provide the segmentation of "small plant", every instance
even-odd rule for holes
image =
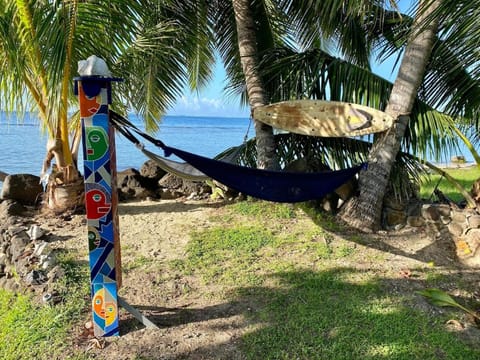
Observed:
[[[225,199],[225,194],[223,189],[218,186],[211,180],[205,180],[206,184],[211,187],[211,192],[212,190],[211,197],[214,200],[222,199]]]
[[[417,293],[427,298],[434,305],[444,307],[449,306],[458,308],[471,315],[475,319],[475,323],[480,321],[480,315],[475,311],[467,308],[463,306],[454,300],[450,295],[443,291],[439,289],[432,288],[421,291],[418,291]]]

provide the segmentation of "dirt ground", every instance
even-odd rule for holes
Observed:
[[[107,359],[243,359],[239,344],[242,335],[254,330],[257,325],[251,322],[245,314],[255,311],[255,304],[250,302],[227,301],[220,296],[205,296],[205,294],[215,294],[216,289],[209,284],[209,290],[192,276],[179,276],[170,270],[170,261],[183,257],[191,229],[207,228],[213,216],[221,215],[224,210],[222,204],[203,201],[162,200],[124,203],[119,206],[123,275],[123,284],[119,295],[150,319],[159,329],[147,329],[126,311],[121,311],[120,338],[94,339],[81,336],[85,333],[82,323],[73,331],[77,338],[71,348],[72,354],[88,352],[90,358]],[[348,263],[348,258],[339,265],[369,270],[377,269],[383,273],[399,277],[410,277],[409,270],[425,266],[429,262],[434,261],[436,265],[446,265],[444,271],[453,274],[461,272],[463,278],[480,284],[475,271],[456,268],[450,255],[442,249],[437,249],[423,229],[410,228],[391,233],[380,233],[368,236],[359,234],[356,248],[365,252],[364,261]],[[72,251],[78,251],[83,260],[87,261],[87,242],[84,216],[76,215],[58,230],[66,240],[60,245]],[[412,291],[411,286],[407,289],[398,288],[397,281],[393,292]],[[53,229],[55,225],[53,221],[50,225]],[[424,303],[417,306],[428,306]],[[478,341],[480,336],[475,332]]]

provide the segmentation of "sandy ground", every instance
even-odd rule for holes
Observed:
[[[121,293],[128,302],[140,310],[160,328],[158,330],[138,329],[139,323],[130,316],[125,315],[123,326],[126,335],[113,342],[105,352],[105,358],[130,359],[131,355],[124,354],[134,342],[137,356],[165,358],[174,358],[211,359],[220,357],[226,359],[242,358],[234,341],[246,330],[248,325],[242,315],[244,309],[240,309],[237,305],[203,298],[195,293],[196,283],[187,277],[177,277],[168,273],[169,261],[184,257],[184,249],[189,239],[188,234],[192,228],[199,229],[208,225],[208,219],[216,210],[216,205],[192,202],[162,201],[123,204],[120,208],[121,216],[120,220],[122,237],[122,264],[134,264],[140,253],[148,264],[146,272],[125,270]]]
[[[121,337],[95,340],[84,336],[83,324],[72,330],[76,339],[71,347],[72,353],[88,352],[90,358],[107,359],[243,359],[239,344],[241,336],[259,326],[250,322],[245,314],[255,311],[255,304],[247,301],[226,301],[220,296],[205,296],[205,294],[215,294],[216,288],[210,284],[208,289],[192,276],[179,275],[171,270],[170,261],[184,257],[190,230],[209,227],[211,217],[221,215],[224,210],[222,204],[204,201],[162,200],[124,203],[119,206],[123,273],[123,284],[120,295],[157,325],[159,329],[147,329],[123,309],[121,313]],[[432,253],[434,246],[423,229],[406,229],[395,233],[381,233],[367,237],[359,235],[359,243],[355,245],[365,251],[365,261],[341,264],[371,271],[376,268],[383,273],[405,276],[405,270],[424,266],[433,255],[438,264],[451,264],[451,259],[441,250]],[[87,261],[87,242],[84,216],[76,215],[67,221],[46,223],[53,230],[60,231],[65,240],[60,245],[70,251],[78,251],[82,260]]]
[[[171,274],[168,270],[170,261],[183,257],[191,228],[207,227],[209,217],[215,214],[221,205],[209,202],[164,200],[123,203],[119,206],[123,276],[123,283],[119,295],[157,325],[159,329],[147,329],[125,310],[121,312],[120,337],[97,341],[81,336],[85,331],[80,327],[74,330],[74,336],[78,336],[72,349],[74,353],[87,351],[92,358],[109,359],[243,359],[238,347],[237,339],[249,329],[249,324],[242,314],[248,312],[249,304],[230,303],[213,298],[205,298],[196,292],[197,281],[184,276],[180,277]],[[62,235],[70,239],[62,243],[61,247],[83,254],[83,262],[88,260],[84,221],[80,215],[62,225]],[[97,349],[98,344],[105,348]]]

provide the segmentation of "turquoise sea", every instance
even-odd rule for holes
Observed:
[[[227,148],[241,144],[246,136],[250,138],[254,136],[254,129],[248,118],[165,116],[162,121],[160,129],[154,136],[168,145],[209,157],[213,157]],[[19,173],[26,173],[39,175],[44,157],[47,139],[46,135],[42,135],[38,121],[35,116],[26,116],[21,122],[12,115],[9,119],[0,111],[0,171],[10,174]],[[121,135],[117,135],[116,139],[117,149],[117,164],[119,171],[132,167],[138,169],[147,159],[139,150]],[[468,163],[474,160],[471,155],[464,147],[451,155],[464,155]],[[141,121],[133,115],[129,119],[139,127],[143,128]],[[146,148],[163,156],[163,151],[147,144]],[[82,171],[82,154],[80,153],[79,165]],[[448,158],[440,161],[442,163],[448,162]]]
[[[209,157],[213,157],[229,147],[240,145],[244,140],[246,134],[250,139],[253,135],[253,124],[249,127],[250,120],[246,118],[224,118],[173,116],[165,116],[162,121],[160,129],[154,136],[168,145]],[[0,170],[8,174],[25,173],[39,175],[45,154],[47,135],[42,135],[38,121],[34,116],[26,116],[22,122],[13,117],[7,119],[4,114],[0,114]],[[147,159],[137,148],[122,136],[117,134],[116,138],[117,152],[117,166],[119,170],[133,167],[138,169]],[[130,116],[130,120],[142,129],[142,123],[134,116]],[[163,151],[147,144],[148,149],[163,156]],[[81,165],[81,157],[78,161]]]

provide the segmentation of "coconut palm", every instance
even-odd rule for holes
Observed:
[[[397,9],[386,11],[384,3],[357,0],[349,2],[295,2],[286,0],[280,1],[234,1],[220,0],[216,2],[195,2],[196,6],[190,5],[197,23],[211,26],[214,32],[207,34],[215,37],[214,45],[218,50],[227,69],[233,89],[244,89],[246,85],[250,102],[258,105],[265,102],[289,99],[295,97],[326,97],[328,91],[331,100],[358,101],[384,110],[389,102],[392,87],[379,81],[370,82],[371,76],[366,76],[372,49],[384,40],[397,50],[406,44],[405,39],[413,23],[411,19],[399,16]],[[476,84],[463,67],[458,71],[438,72],[448,48],[437,44],[433,47],[434,55],[430,64],[436,65],[428,70],[429,77],[422,83],[423,75],[418,75],[410,90],[412,98],[402,103],[408,105],[404,110],[417,113],[405,135],[397,135],[394,140],[386,143],[396,145],[389,149],[389,161],[382,166],[382,172],[388,174],[393,164],[401,139],[406,139],[405,148],[420,152],[424,155],[429,152],[439,155],[442,145],[455,146],[455,140],[452,134],[456,133],[451,117],[434,112],[432,106],[440,103],[439,93],[435,88],[449,89],[455,100],[449,108],[454,109],[454,104],[461,104],[462,92],[454,91],[454,81],[459,75],[476,90]],[[348,62],[326,61],[323,68],[305,67],[296,71],[286,67],[276,68],[276,74],[258,73],[262,64],[267,64],[272,54],[282,57],[275,65],[287,64],[284,60],[289,58],[287,52],[296,46],[317,49],[323,45],[325,37],[333,37],[340,46],[336,49]],[[383,196],[389,176],[371,195],[376,195],[379,200],[365,203],[375,215],[375,220],[370,224],[366,221],[359,221],[367,227],[377,225]],[[419,99],[424,101],[415,101],[420,83],[422,87]],[[284,89],[297,87],[297,94],[292,97],[292,92]],[[384,150],[385,146],[375,146],[372,151]],[[303,54],[318,56],[314,50]],[[299,74],[296,81],[292,81],[292,74]],[[240,53],[247,45],[250,52]],[[449,57],[449,65],[454,60],[459,57]],[[178,6],[187,6],[188,2],[180,2]],[[431,13],[436,7],[426,6]],[[258,97],[251,90],[256,88]],[[278,45],[285,45],[280,51]],[[464,115],[468,112],[464,105]],[[357,76],[353,82],[351,76]]]
[[[255,18],[251,9],[251,0],[232,0],[233,8],[235,16],[236,31],[238,40],[238,53],[242,67],[250,106],[252,111],[257,107],[266,105],[267,101],[262,79],[259,72],[259,66]],[[255,120],[255,130],[257,142],[257,164],[258,168],[275,169],[279,166],[275,156],[275,145],[272,127]]]
[[[243,95],[243,100],[249,103],[251,108],[275,101],[272,92],[265,90],[265,82],[269,81],[259,72],[259,64],[265,54],[278,48],[293,47],[296,42],[308,45],[326,43],[324,39],[331,36],[340,39],[341,49],[348,59],[359,64],[367,64],[370,53],[370,45],[363,42],[350,44],[351,36],[357,31],[353,26],[345,27],[345,22],[361,27],[360,22],[353,21],[353,15],[362,13],[368,9],[377,10],[379,6],[372,6],[371,1],[359,0],[346,9],[344,3],[335,1],[307,2],[316,5],[314,9],[301,4],[306,3],[287,0],[270,1],[264,0],[218,0],[205,2],[195,1],[196,7],[199,11],[194,15],[193,23],[197,23],[202,18],[208,17],[213,33],[215,46],[227,71],[230,83],[228,92]],[[271,127],[255,121],[258,156],[258,167],[277,168]],[[178,2],[178,7],[185,6],[189,1]],[[312,35],[310,24],[314,24],[316,32]],[[353,10],[358,6],[361,11]],[[293,14],[294,21],[291,20]]]
[[[173,6],[175,10],[175,15],[183,14],[180,20],[191,37],[197,38],[197,47],[192,51],[192,55],[186,58],[190,79],[189,84],[192,89],[198,89],[208,81],[212,66],[212,62],[204,59],[211,60],[214,54],[218,54],[225,68],[230,82],[241,81],[241,87],[242,103],[249,103],[252,108],[266,104],[269,100],[263,89],[263,79],[259,76],[257,63],[262,53],[268,49],[285,44],[288,38],[285,29],[282,25],[282,14],[277,8],[274,2],[269,1],[221,0],[214,1],[177,1]],[[272,127],[255,121],[256,138],[258,145],[259,153],[257,166],[263,168],[276,168],[275,150]],[[200,76],[203,81],[196,81]],[[199,29],[199,31],[191,31],[191,29]]]
[[[1,0],[0,8],[0,107],[4,110],[20,113],[27,111],[37,112],[42,127],[48,135],[48,146],[44,169],[45,173],[50,166],[50,162],[55,158],[55,169],[50,176],[49,185],[51,195],[55,194],[54,187],[72,190],[74,198],[69,197],[61,204],[51,202],[52,207],[63,207],[79,201],[75,196],[82,188],[75,157],[78,136],[72,141],[70,137],[71,131],[77,128],[78,113],[71,114],[70,110],[78,108],[72,89],[73,78],[76,74],[77,62],[94,54],[106,60],[115,75],[124,77],[125,81],[116,91],[117,97],[124,105],[121,111],[128,108],[138,111],[145,120],[147,129],[154,129],[158,126],[159,116],[181,92],[186,75],[185,60],[195,44],[189,43],[179,21],[170,19],[181,18],[166,0],[161,7],[157,1],[122,1],[118,0],[94,1],[75,1]]]
[[[475,63],[471,60],[469,66],[465,66],[458,44],[466,44],[459,41],[453,47],[451,41],[447,44],[448,36],[435,37],[432,55],[425,70],[426,76],[421,75],[420,80],[419,91],[415,90],[413,98],[401,102],[412,119],[403,135],[397,135],[397,139],[386,141],[389,146],[395,143],[397,147],[403,140],[403,151],[412,151],[424,158],[428,155],[437,158],[457,145],[457,135],[462,135],[455,126],[459,115],[462,121],[473,125],[478,107],[478,91],[480,90],[473,71]],[[357,102],[385,110],[391,94],[392,85],[381,79],[372,75],[367,66],[359,62],[357,66],[329,55],[317,48],[310,48],[309,50],[299,53],[286,49],[278,49],[263,60],[268,68],[265,77],[272,80],[265,85],[275,92],[277,98],[282,100],[292,98],[316,98]],[[413,19],[405,15],[400,16],[396,11],[383,11],[373,9],[372,14],[377,14],[381,17],[360,15],[371,20],[372,24],[362,19],[356,20],[364,26],[354,33],[357,38],[351,43],[372,44],[383,47],[388,55],[405,47],[408,32],[412,27]],[[379,201],[364,200],[364,205],[375,213],[375,221],[362,219],[358,214],[369,214],[365,209],[350,212],[352,222],[357,226],[366,228],[378,225],[385,187],[379,188],[374,179],[375,189],[369,194],[377,197]],[[398,147],[384,152],[387,147],[383,145],[373,149],[372,154],[380,150],[389,157],[388,172],[395,163]],[[312,10],[295,9],[292,16],[303,20],[304,14],[312,13],[319,14]],[[303,32],[305,40],[315,32],[307,24]],[[435,7],[429,6],[431,16],[420,13],[428,19],[441,17],[434,12]],[[383,173],[384,185],[388,183],[389,177],[387,173]],[[433,109],[441,107],[443,114]],[[364,199],[368,192],[361,191]],[[308,5],[295,3],[301,7]],[[447,22],[444,15],[442,23]],[[373,173],[381,174],[378,170]],[[406,59],[412,60],[408,55]]]
[[[426,8],[425,3],[420,0],[418,14],[413,23],[411,35],[400,66],[398,75],[393,86],[385,112],[396,119],[392,128],[384,133],[375,143],[369,155],[369,167],[360,175],[359,182],[360,191],[358,196],[350,200],[342,212],[342,218],[353,226],[365,230],[379,228],[384,195],[389,181],[390,173],[408,124],[415,99],[425,74],[426,67],[432,51],[438,28],[438,18],[433,18],[427,25],[423,25],[425,20],[439,5],[441,1],[434,1]]]
[[[442,126],[465,141],[478,163],[479,157],[469,140],[458,129],[452,117],[460,124],[464,123],[475,124],[479,106],[478,59],[477,52],[472,47],[472,38],[460,39],[465,32],[457,30],[459,18],[476,8],[469,4],[445,4],[442,0],[420,1],[408,38],[397,78],[391,92],[388,105],[385,111],[396,117],[397,121],[391,131],[386,133],[376,141],[369,156],[371,167],[360,176],[360,195],[344,208],[342,218],[355,227],[367,230],[375,229],[379,227],[383,195],[389,178],[389,173],[398,152],[399,147],[412,116],[413,105],[416,97],[424,99],[432,106],[440,107],[444,113],[440,117]],[[437,144],[439,139],[449,135],[446,131],[435,138]]]

